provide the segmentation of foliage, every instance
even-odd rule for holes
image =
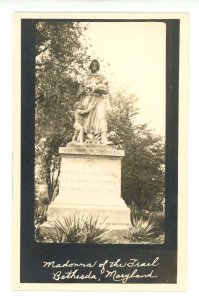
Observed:
[[[95,218],[91,216],[91,217],[86,219],[83,229],[85,237],[84,240],[85,243],[106,243],[108,242],[105,235],[107,234],[108,230],[108,226],[102,224],[104,223],[106,219],[104,221],[99,227],[98,222],[98,218]]]
[[[100,225],[97,217],[91,216],[85,219],[81,216],[77,216],[73,215],[74,216],[64,217],[61,222],[59,219],[49,223],[52,225],[52,230],[49,230],[48,233],[47,238],[51,240],[56,243],[107,243],[105,236],[108,231],[108,226],[104,224],[105,220]]]
[[[155,211],[154,212],[150,212],[150,215],[149,215],[154,223],[156,223],[158,228],[160,232],[164,232],[165,230],[165,213],[160,211],[159,212]]]
[[[117,147],[125,149],[125,156],[122,161],[122,196],[130,207],[135,204],[138,210],[151,209],[160,197],[164,197],[164,169],[165,157],[164,142],[161,136],[156,136],[150,129],[149,131],[147,124],[135,124],[135,117],[138,113],[138,110],[136,106],[137,100],[136,95],[127,95],[124,91],[120,91],[112,97],[112,103],[113,111],[109,121],[109,126],[110,130],[116,133],[112,140]]]
[[[84,38],[84,32],[87,28],[85,23],[71,22],[65,22],[61,21],[39,21],[36,26],[36,47],[37,55],[35,59],[36,65],[36,76],[35,99],[36,110],[35,121],[35,137],[36,147],[35,156],[36,170],[36,180],[47,183],[49,203],[54,199],[58,191],[60,168],[60,158],[58,154],[58,150],[59,146],[65,146],[67,142],[71,141],[73,132],[73,107],[76,100],[76,96],[79,80],[85,72],[86,67],[90,58],[87,54],[87,47]],[[135,119],[138,113],[136,96],[127,94],[124,91],[120,90],[112,96],[112,112],[109,117],[109,130],[113,133],[110,138],[118,148],[125,148],[125,156],[122,161],[122,196],[125,200],[128,206],[136,205],[138,210],[146,209],[151,210],[159,209],[161,201],[164,196],[164,176],[165,152],[163,139],[149,130],[147,124],[136,124]]]
[[[155,236],[155,235],[157,232],[157,224],[150,219],[151,218],[145,219],[147,218],[140,216],[142,217],[133,216],[132,214],[131,218],[132,228],[127,231],[124,237],[125,237],[125,239],[135,242],[145,241],[150,238]]]
[[[159,232],[163,232],[165,229],[165,212],[163,211],[158,211],[138,210],[135,208],[131,210],[131,218],[135,217],[139,218],[143,217],[141,218],[148,220],[146,219],[151,219],[156,225],[157,223],[157,228]]]
[[[35,201],[34,219],[34,223],[35,231],[34,230],[35,237],[36,239],[40,239],[39,233],[39,229],[40,225],[46,221],[47,219],[47,211],[49,202],[47,197],[44,197],[40,199]]]
[[[69,242],[70,243],[78,243],[82,242],[83,238],[82,231],[82,220],[74,215],[73,217],[69,216],[70,217],[64,217],[62,221],[61,221],[58,219],[57,218],[54,222],[50,222],[50,223],[55,231],[55,234],[53,230],[50,233],[50,237],[54,242],[59,243]]]
[[[48,193],[49,201],[52,201],[54,191],[58,184],[60,161],[58,154],[58,147],[66,144],[67,141],[71,140],[72,134],[73,117],[72,113],[73,105],[76,100],[76,96],[78,85],[78,79],[84,71],[89,58],[86,54],[86,48],[83,34],[86,29],[85,23],[72,22],[52,21],[46,21],[42,22],[38,22],[36,26],[36,56],[35,60],[36,76],[35,99],[36,110],[35,115],[35,131],[36,153],[36,165],[40,165],[38,177],[47,183],[48,189]]]

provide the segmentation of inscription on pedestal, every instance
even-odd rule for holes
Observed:
[[[99,145],[101,146],[95,145],[84,145],[82,148],[82,146],[77,144],[77,145],[65,147],[59,147],[60,153],[71,154],[85,154],[101,156],[110,156],[108,157],[114,156],[123,157],[124,155],[124,150],[120,150],[113,148],[112,148],[105,146]]]
[[[87,196],[85,197],[105,198],[120,197],[120,176],[121,170],[120,165],[120,161],[108,161],[102,158],[100,159],[87,159],[77,158],[74,160],[73,158],[67,157],[67,159],[62,161],[62,165],[60,183],[60,196],[67,194],[71,196],[76,196],[81,194],[81,197]]]

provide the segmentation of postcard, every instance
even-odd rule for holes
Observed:
[[[184,13],[16,13],[14,19],[15,31],[14,92],[13,205],[13,288],[19,290],[93,290],[144,291],[181,291],[186,289],[186,225],[187,145],[188,67],[188,15]]]

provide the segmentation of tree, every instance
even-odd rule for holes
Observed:
[[[44,22],[38,22],[36,28],[37,32],[36,37],[36,74],[35,103],[36,109],[35,120],[36,160],[36,180],[45,181],[48,188],[48,198],[50,203],[54,197],[57,190],[60,170],[60,158],[58,154],[58,150],[59,146],[64,145],[72,139],[73,129],[73,106],[76,101],[76,97],[79,80],[85,72],[86,66],[90,58],[87,54],[87,47],[84,41],[84,32],[87,28],[85,23],[54,21],[46,21]],[[110,116],[109,125],[109,130],[116,133],[111,136],[115,144],[119,148],[125,148],[125,156],[122,162],[122,196],[130,207],[134,202],[138,209],[150,209],[164,193],[164,144],[162,138],[153,134],[148,128],[146,124],[139,125],[135,123],[135,117],[138,113],[135,95],[128,95],[123,91],[118,91],[112,98],[112,103],[113,111]]]
[[[165,156],[164,143],[162,137],[156,135],[147,128],[147,124],[139,125],[135,123],[135,117],[138,112],[136,104],[137,100],[135,95],[127,95],[124,91],[120,91],[112,97],[112,102],[113,112],[110,117],[109,128],[116,133],[113,137],[114,144],[115,144],[120,148],[125,148],[125,156],[122,161],[122,197],[129,206],[135,204],[138,210],[153,208],[160,197],[160,195],[164,195],[164,172]]]
[[[39,175],[47,183],[49,201],[51,202],[55,188],[57,187],[59,175],[59,167],[60,161],[58,153],[58,147],[67,143],[72,137],[72,130],[73,123],[72,112],[72,108],[76,100],[76,96],[78,85],[78,81],[85,69],[85,66],[90,58],[86,53],[86,46],[84,46],[84,32],[87,28],[85,24],[74,22],[52,21],[46,21],[44,22],[38,22],[36,26],[36,77],[35,100],[36,109],[35,120],[35,137],[37,148],[41,150],[36,152],[36,164],[40,164]]]

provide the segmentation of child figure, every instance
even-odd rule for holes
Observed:
[[[75,110],[75,115],[74,113],[75,118],[75,122],[73,126],[75,130],[74,133],[74,135],[72,139],[73,142],[83,143],[83,127],[84,115],[89,113],[89,112],[95,108],[95,105],[89,106],[91,107],[86,110],[83,110],[82,106],[80,102],[76,102],[74,106]]]

